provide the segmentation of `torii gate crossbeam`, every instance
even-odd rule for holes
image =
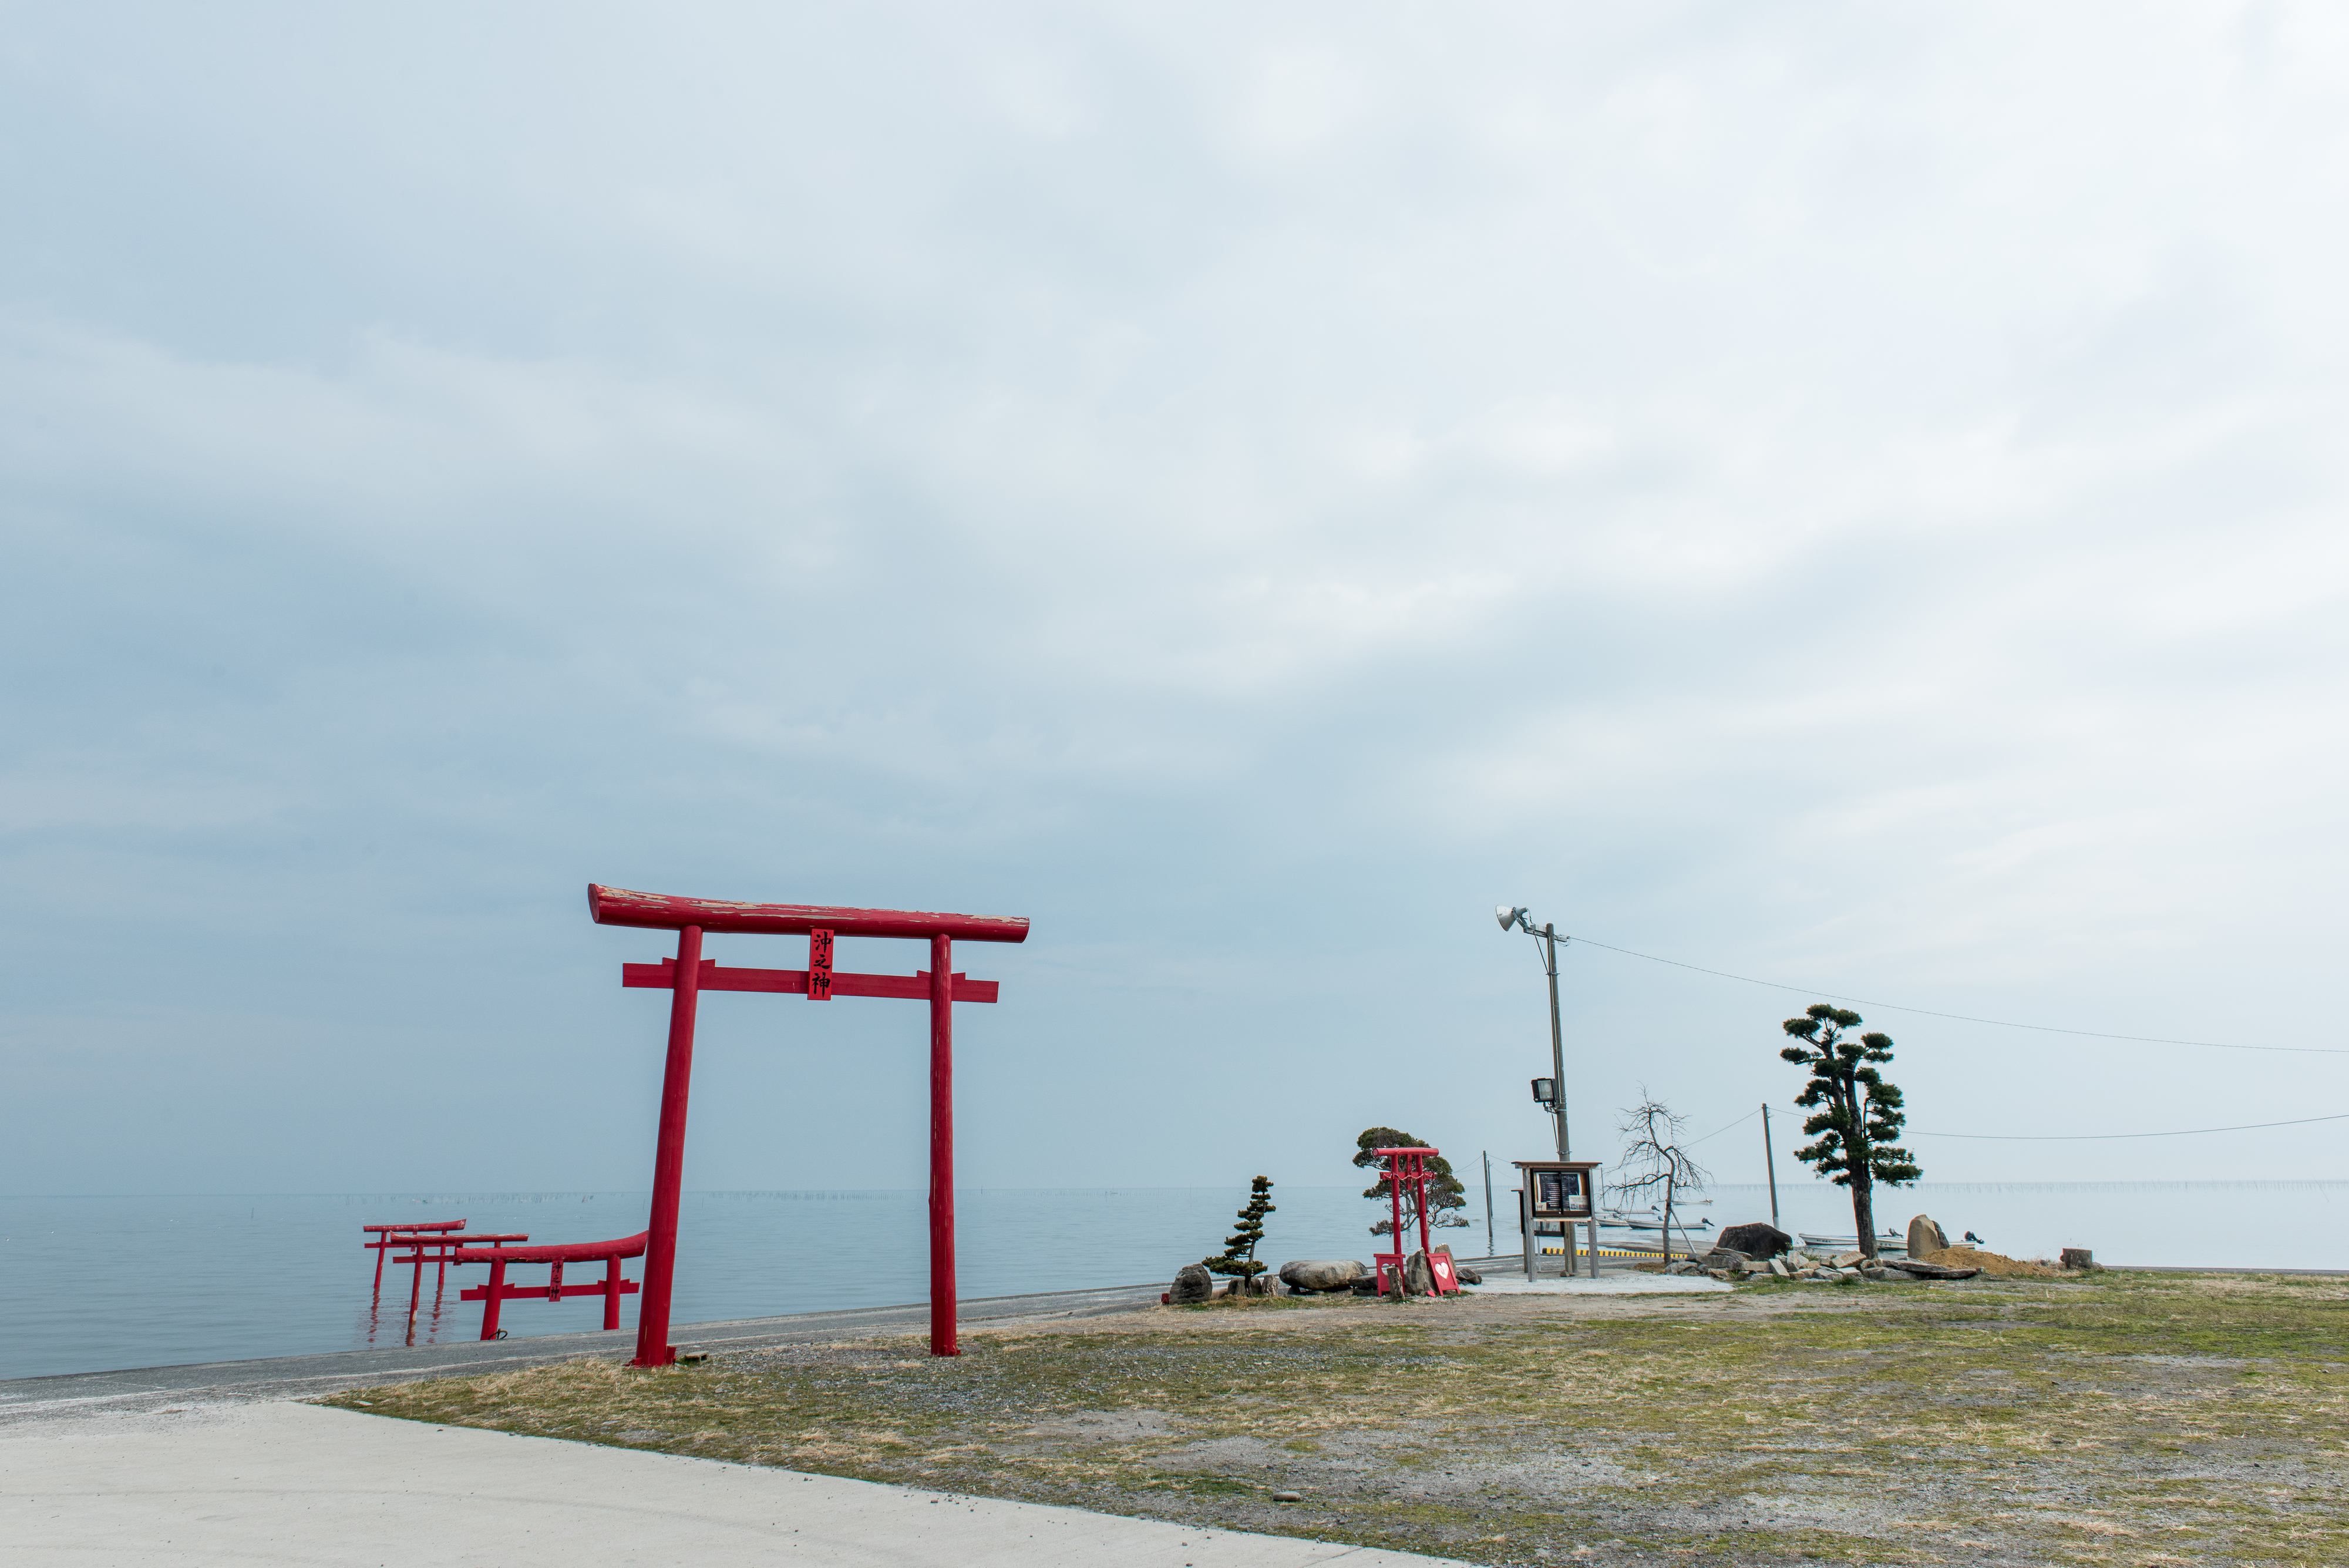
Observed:
[[[1021,943],[1029,932],[1026,919],[913,911],[709,900],[654,895],[590,885],[591,917],[600,924],[678,931],[675,959],[623,966],[623,986],[669,989],[672,996],[635,1366],[666,1366],[677,1358],[668,1335],[697,998],[703,989],[802,994],[815,1002],[841,995],[926,999],[930,1005],[931,1123],[929,1190],[932,1354],[957,1355],[953,1183],[952,1005],[955,1002],[994,1002],[999,985],[952,973],[954,940]],[[702,937],[709,932],[809,936],[811,962],[805,971],[722,968],[700,957]],[[930,950],[930,968],[909,977],[835,973],[832,967],[833,940],[839,936],[926,940]]]

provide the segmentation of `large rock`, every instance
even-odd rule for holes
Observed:
[[[1792,1246],[1795,1238],[1772,1225],[1757,1221],[1729,1227],[1719,1233],[1715,1245],[1741,1252],[1753,1259],[1764,1260],[1781,1255]]]
[[[1906,1251],[1910,1258],[1921,1258],[1948,1248],[1949,1241],[1943,1230],[1929,1217],[1921,1214],[1911,1219],[1908,1225]]]
[[[1414,1296],[1437,1294],[1437,1283],[1428,1255],[1424,1251],[1414,1251],[1405,1259],[1402,1268],[1402,1282],[1405,1293]]]
[[[1484,1282],[1480,1272],[1468,1266],[1455,1264],[1454,1276],[1458,1282],[1466,1285],[1479,1285]]]
[[[1214,1294],[1214,1279],[1201,1263],[1186,1264],[1179,1270],[1173,1282],[1167,1299],[1173,1304],[1195,1304],[1210,1301]]]
[[[1278,1272],[1279,1280],[1296,1292],[1335,1292],[1348,1289],[1367,1272],[1360,1262],[1352,1260],[1300,1260],[1285,1262]]]
[[[1979,1267],[1961,1267],[1912,1259],[1885,1259],[1888,1267],[1899,1270],[1915,1278],[1944,1280],[1973,1279],[1982,1272]]]
[[[1715,1270],[1724,1269],[1743,1272],[1753,1260],[1745,1252],[1727,1247],[1716,1247],[1698,1260],[1705,1268]]]
[[[2059,1256],[2059,1264],[2063,1269],[2086,1272],[2098,1270],[2090,1249],[2065,1248],[2061,1250]]]

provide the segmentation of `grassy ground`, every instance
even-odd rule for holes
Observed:
[[[2110,1274],[2076,1282],[1744,1286],[1729,1294],[1672,1297],[1491,1297],[1407,1303],[1270,1300],[969,1333],[960,1359],[931,1360],[914,1338],[772,1350],[647,1373],[603,1361],[353,1393],[330,1401],[398,1416],[1409,1550],[1477,1562],[2308,1563],[2349,1562],[2349,1281]]]

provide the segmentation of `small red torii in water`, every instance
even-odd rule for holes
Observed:
[[[667,1344],[697,1000],[704,989],[801,994],[814,1002],[857,995],[929,1001],[931,1122],[929,1189],[932,1355],[957,1355],[953,1191],[952,1002],[995,1002],[998,982],[975,981],[951,971],[954,940],[1023,943],[1030,929],[1024,918],[714,900],[668,897],[590,885],[590,915],[599,924],[678,931],[678,954],[658,963],[624,964],[622,985],[673,991],[634,1366],[655,1366],[673,1363],[677,1351]],[[723,968],[700,957],[703,935],[711,932],[808,936],[810,964],[805,971]],[[931,967],[910,977],[836,972],[833,968],[833,941],[839,936],[918,940],[929,942]]]

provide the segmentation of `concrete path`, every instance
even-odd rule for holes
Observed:
[[[1218,1531],[583,1444],[409,1422],[292,1403],[259,1403],[21,1425],[0,1433],[0,1537],[9,1568],[180,1568],[183,1565],[301,1564],[305,1568],[554,1568],[761,1564],[832,1568],[1297,1568],[1342,1560],[1347,1568],[1425,1568],[1443,1560],[1305,1540]]]

